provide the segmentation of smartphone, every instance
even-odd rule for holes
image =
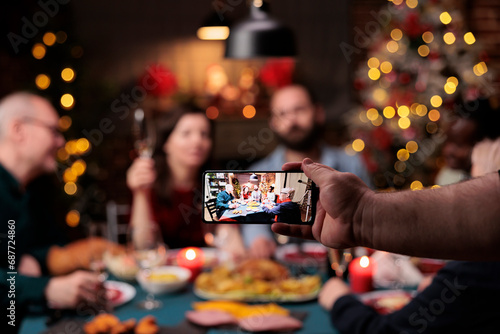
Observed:
[[[206,223],[253,224],[271,224],[275,222],[281,222],[291,224],[313,224],[315,216],[318,190],[314,182],[301,171],[247,171],[211,170],[203,173],[203,212],[202,219]]]

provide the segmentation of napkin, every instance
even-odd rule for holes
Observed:
[[[410,260],[409,256],[379,251],[375,251],[370,257],[375,261],[377,265],[374,274],[373,279],[375,286],[387,288],[397,288],[413,286],[417,286],[423,278],[422,274],[414,264]]]

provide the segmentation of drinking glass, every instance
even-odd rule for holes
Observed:
[[[137,264],[146,277],[147,278],[151,273],[153,269],[163,264],[166,260],[166,254],[167,248],[163,241],[162,235],[155,221],[142,226],[131,226],[129,230],[129,247]],[[161,301],[156,300],[153,293],[148,291],[146,300],[140,302],[136,305],[141,309],[150,310],[160,308],[162,305]]]
[[[134,111],[134,121],[132,130],[135,140],[134,145],[137,152],[140,157],[151,158],[153,154],[156,140],[156,135],[154,125],[146,119],[145,115],[144,110],[139,108]]]
[[[107,228],[106,224],[102,223],[92,222],[89,226],[89,235],[90,241],[89,246],[90,256],[89,269],[99,275],[98,276],[100,281],[103,282],[108,278],[108,273],[106,269],[106,265],[104,261],[104,254],[107,250],[107,246],[103,247],[103,242],[107,242]]]

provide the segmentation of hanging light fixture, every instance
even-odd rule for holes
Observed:
[[[249,179],[251,181],[257,181],[258,183],[259,179],[258,181],[258,177],[255,173],[251,175]]]
[[[219,14],[215,12],[208,16],[207,18],[203,23],[201,27],[197,31],[197,38],[204,40],[226,40],[229,35],[230,31],[229,26],[230,22],[219,15]]]
[[[226,43],[225,57],[243,59],[263,57],[290,57],[296,55],[295,44],[293,33],[289,28],[283,25],[269,15],[268,4],[261,0],[253,0],[250,9],[250,16],[232,27]]]

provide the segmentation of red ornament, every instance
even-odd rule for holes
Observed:
[[[139,85],[145,89],[149,93],[155,96],[169,96],[174,94],[177,90],[177,80],[174,73],[167,68],[160,64],[153,64],[148,67],[143,75],[139,81]]]
[[[289,58],[282,58],[278,59],[272,59],[267,61],[265,65],[261,68],[260,73],[260,79],[262,83],[266,86],[274,88],[278,88],[286,86],[292,84],[292,77],[294,69],[295,64],[293,59]]]

